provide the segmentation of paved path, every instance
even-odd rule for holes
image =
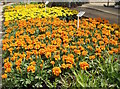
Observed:
[[[106,7],[103,5],[104,6],[98,5],[97,6],[97,2],[95,6],[95,4],[85,4],[80,7],[84,7],[97,10],[107,13],[115,15],[119,15],[120,17],[120,13],[117,12],[120,12],[120,9],[114,8],[114,6]]]
[[[111,7],[97,6],[88,4],[89,5],[85,5],[79,6],[75,8],[72,8],[79,11],[83,11],[82,10],[86,12],[84,16],[89,17],[95,18],[98,17],[104,18],[108,20],[109,20],[109,21],[111,24],[116,23],[120,25],[120,12],[119,14],[120,10],[120,9],[116,9]]]

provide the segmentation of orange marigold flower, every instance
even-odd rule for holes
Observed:
[[[36,64],[36,62],[34,61],[30,63],[31,65],[35,66]]]
[[[80,55],[81,53],[81,51],[76,49],[74,49],[74,51],[75,53]]]
[[[113,54],[113,51],[108,51],[109,54]]]
[[[72,58],[74,58],[74,55],[72,54],[67,55]]]
[[[92,40],[92,42],[96,43],[97,41],[97,39],[93,37]]]
[[[1,77],[4,79],[7,78],[7,74],[3,74]]]
[[[77,61],[80,59],[77,57],[76,60]]]
[[[89,56],[89,59],[93,60],[94,58],[95,60],[95,55],[91,55],[93,56]]]
[[[65,53],[67,53],[67,50],[63,49],[62,51]]]
[[[12,63],[8,62],[7,61],[4,65],[4,68],[11,68],[12,67]]]
[[[105,50],[105,46],[103,45],[104,46],[100,46],[101,51],[102,50]]]
[[[118,53],[118,49],[116,48],[112,48],[112,52],[113,51],[116,53]]]
[[[35,49],[39,49],[40,47],[39,43],[38,45],[37,43],[34,47]]]
[[[73,67],[72,64],[66,64],[66,68],[72,68]]]
[[[82,51],[82,55],[85,56],[89,53],[86,51]]]
[[[80,64],[79,64],[82,69],[85,70],[88,68],[89,68],[89,64],[86,62],[80,62]]]
[[[102,45],[104,44],[104,41],[99,41],[99,44]]]
[[[56,63],[53,61],[49,62],[53,65]]]
[[[66,62],[69,63],[74,64],[74,58],[68,57],[67,59],[66,57]]]
[[[53,74],[57,76],[59,76],[60,72],[61,74],[61,69],[58,67],[54,67],[52,70]]]
[[[100,48],[96,48],[95,52],[100,53],[101,53],[101,49]]]
[[[51,52],[48,52],[45,54],[46,58],[52,57],[51,56]]]
[[[79,51],[83,51],[84,49],[84,47],[83,46],[79,46],[77,47],[81,50]]]
[[[11,72],[11,68],[6,68],[5,72],[7,72],[5,73]]]
[[[32,65],[27,67],[27,72],[33,71],[31,72],[34,73],[35,71],[35,66]]]
[[[60,59],[60,55],[54,55],[55,60],[56,60]]]
[[[87,48],[92,51],[93,50],[92,46],[87,45],[89,46]]]
[[[40,68],[42,69],[43,68],[43,64],[40,64]]]

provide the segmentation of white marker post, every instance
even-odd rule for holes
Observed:
[[[82,17],[85,13],[85,11],[81,11],[77,14],[78,18],[77,29],[79,28],[79,17]]]
[[[30,4],[30,0],[28,0],[28,4]]]
[[[46,1],[45,4],[45,13],[46,11],[46,6],[49,2],[50,1]]]
[[[24,0],[25,6],[26,9],[26,0]]]

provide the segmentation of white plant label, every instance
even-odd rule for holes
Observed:
[[[46,11],[46,6],[49,2],[50,1],[46,1],[45,4],[45,13]]]
[[[82,17],[85,13],[85,11],[81,11],[77,14],[78,18],[77,28],[79,28],[79,17]]]
[[[50,2],[48,1],[46,1],[45,4],[46,5]]]

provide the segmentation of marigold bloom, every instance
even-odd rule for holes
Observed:
[[[30,63],[31,65],[35,66],[36,64],[36,62],[34,61]]]
[[[60,72],[61,74],[61,69],[58,67],[54,67],[52,70],[53,74],[57,76],[59,76]]]
[[[75,53],[80,55],[81,53],[81,51],[76,49],[74,49],[74,51]]]
[[[12,67],[12,63],[11,62],[7,62],[4,64],[4,68],[11,68]]]
[[[43,68],[43,64],[40,64],[40,68],[42,69]]]
[[[51,56],[51,52],[48,52],[45,54],[46,58],[52,57]]]
[[[62,57],[62,61],[66,61],[65,60],[67,57],[67,55],[63,55]]]
[[[11,72],[11,68],[6,68],[5,73],[7,73]]]
[[[100,48],[96,48],[95,52],[100,53],[101,53],[101,49]]]
[[[118,53],[118,49],[116,48],[112,48],[112,52],[113,51],[116,53]]]
[[[66,64],[66,68],[72,68],[73,67],[72,64]]]
[[[86,51],[82,51],[82,55],[85,56],[89,53]]]
[[[60,59],[60,55],[54,55],[55,60],[56,60]]]
[[[4,79],[7,78],[7,74],[3,74],[1,77]]]
[[[113,54],[113,51],[108,51],[109,54]]]
[[[95,59],[95,55],[91,55],[93,56],[89,56],[89,59],[93,59],[91,60]]]
[[[87,48],[92,51],[93,50],[92,46],[87,45],[89,46]]]
[[[31,72],[34,73],[35,71],[35,66],[32,65],[27,67],[27,72],[33,71]]]
[[[66,67],[65,63],[64,62],[61,66],[61,68],[65,69]]]
[[[74,58],[69,57],[66,59],[66,63],[69,63],[74,64]]]
[[[80,64],[79,64],[81,68],[81,69],[86,70],[88,67],[89,69],[89,64],[86,62],[80,62]]]
[[[53,65],[56,63],[53,61],[49,62]]]

